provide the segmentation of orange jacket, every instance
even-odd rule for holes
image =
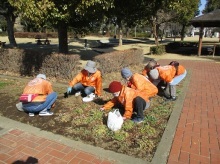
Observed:
[[[119,103],[123,105],[125,109],[125,113],[124,113],[123,117],[127,117],[125,118],[130,119],[132,115],[133,111],[133,100],[138,96],[139,96],[146,100],[145,101],[149,102],[148,96],[142,91],[136,90],[133,89],[125,86],[123,86],[119,96],[117,97],[115,97],[104,105],[103,107],[105,110],[110,109],[114,106]]]
[[[159,77],[164,81],[167,82],[171,82],[174,77],[176,73],[176,71],[175,67],[170,65],[165,65],[167,66],[162,66],[155,68],[157,69],[159,73]]]
[[[40,78],[36,78],[32,80],[25,86],[23,93],[24,94],[40,94],[31,101],[33,102],[44,102],[46,99],[47,95],[53,92],[52,86],[51,83],[46,80]]]
[[[143,69],[142,74],[143,76],[147,76],[149,71],[145,69]]]
[[[140,74],[136,73],[134,74],[133,74],[129,81],[130,81],[131,84],[131,88],[145,92],[145,95],[146,93],[148,97],[150,97],[155,96],[158,92],[158,88],[147,79],[147,78]]]
[[[80,73],[73,78],[73,80],[69,82],[69,86],[71,86],[71,87],[75,85],[75,84],[80,82],[81,83],[85,86],[93,86],[95,89],[95,95],[96,93],[99,97],[101,95],[102,85],[102,80],[101,73],[98,69],[93,75],[92,73],[89,77],[87,71],[83,69]]]
[[[184,66],[180,65],[178,67],[178,72],[177,70],[176,76],[183,74],[185,71],[185,70]]]
[[[143,69],[141,74],[145,76],[148,76],[148,74],[150,71],[149,67],[148,69],[147,66],[145,66],[144,69]],[[159,67],[161,65],[157,63],[154,67],[155,68]]]

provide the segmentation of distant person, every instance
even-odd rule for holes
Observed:
[[[128,87],[138,90],[143,91],[146,95],[150,97],[154,97],[158,92],[158,91],[157,87],[150,82],[146,77],[140,74],[136,73],[133,74],[130,70],[129,68],[123,68],[121,71],[121,76],[126,80],[127,84]]]
[[[16,104],[18,110],[22,111],[22,110],[29,113],[29,116],[33,116],[37,113],[39,113],[40,116],[50,116],[54,114],[49,110],[53,107],[54,107],[55,104],[54,104],[57,98],[57,93],[53,91],[52,86],[50,82],[46,80],[46,76],[43,74],[39,74],[25,86],[23,93],[20,98],[21,103]]]
[[[99,97],[101,96],[102,86],[102,80],[101,73],[96,67],[96,63],[93,61],[89,60],[83,70],[81,70],[81,72],[73,78],[73,80],[69,82],[69,86],[67,89],[67,94],[75,94],[75,96],[78,96],[82,94],[84,103],[85,102],[88,102],[93,101],[96,96]]]
[[[162,81],[166,82],[166,86],[164,90],[164,95],[167,101],[168,100],[175,101],[177,97],[176,96],[176,85],[180,83],[185,77],[187,73],[186,69],[181,65],[177,62],[176,61],[172,61],[169,65],[157,67],[149,72],[149,75],[151,79],[156,80],[164,80]]]
[[[143,122],[144,118],[144,116],[143,111],[148,108],[149,108],[150,104],[150,102],[147,95],[142,91],[136,90],[123,85],[119,82],[118,81],[114,81],[110,83],[109,87],[109,91],[113,94],[114,98],[108,102],[102,107],[100,109],[101,111],[110,109],[115,106],[121,104],[124,108],[123,120],[129,119],[133,119],[131,120],[136,123],[140,123]],[[133,118],[132,116],[133,114]]]
[[[85,44],[84,48],[87,49],[88,47],[88,43],[86,38],[85,40]]]

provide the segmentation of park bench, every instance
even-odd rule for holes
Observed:
[[[4,42],[0,41],[0,48],[4,48],[5,47],[5,43],[7,42]]]
[[[211,46],[213,47],[207,47],[207,50],[210,56],[212,53],[213,58],[215,54],[216,45]]]
[[[46,45],[50,45],[51,40],[48,40],[48,38],[43,38],[39,36],[37,36],[35,37],[37,44],[38,45],[42,45],[42,44]]]

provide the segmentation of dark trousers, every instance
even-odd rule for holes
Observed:
[[[137,113],[136,114],[137,119],[138,118],[142,118],[143,120],[144,116],[143,111],[145,110],[146,106],[147,105],[145,100],[142,98],[138,96],[133,100],[133,112]]]

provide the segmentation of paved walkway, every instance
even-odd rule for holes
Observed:
[[[220,162],[220,62],[190,61],[181,62],[186,66],[191,74],[191,77],[188,89],[187,90],[179,121],[173,142],[168,161],[169,164],[178,163],[193,163],[200,164],[198,163],[219,164]]]
[[[99,158],[89,153],[85,152],[75,149],[73,149],[69,146],[41,137],[32,134],[18,129],[14,129],[9,131],[1,137],[0,142],[0,147],[1,151],[0,158],[0,163],[20,163],[24,162],[29,163],[40,163],[44,164],[49,163],[53,164],[57,163],[61,164],[70,163],[76,164],[75,163],[93,164],[91,163],[109,164],[113,162],[103,158]]]
[[[152,163],[158,164],[165,163],[171,164],[176,163],[201,163],[216,164],[220,163],[220,84],[220,63],[209,61],[201,61],[181,60],[181,63],[187,68],[188,72],[185,88],[183,92],[177,101],[173,112],[171,116],[166,130],[156,152]],[[131,163],[142,164],[147,162],[140,159],[133,158],[122,154],[120,154],[67,139],[61,136],[46,132],[28,125],[16,122],[0,116],[0,164],[17,163],[22,161],[28,163],[52,163],[64,164],[68,163],[73,164],[77,163],[84,164]],[[161,65],[169,63],[171,59],[167,60],[160,60]]]

